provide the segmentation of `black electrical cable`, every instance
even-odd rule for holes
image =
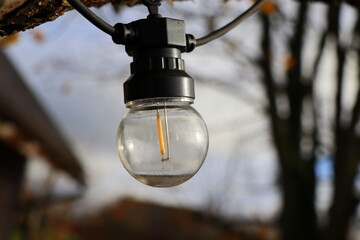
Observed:
[[[267,0],[259,0],[255,3],[247,10],[235,19],[223,27],[219,29],[214,31],[202,38],[196,39],[196,47],[201,46],[222,36],[231,30],[258,10],[263,2]],[[67,0],[74,8],[88,20],[97,27],[101,30],[110,35],[113,36],[115,35],[116,31],[114,27],[110,25],[95,14],[88,8],[79,0]],[[161,2],[158,0],[147,0],[146,2],[157,4],[157,2]]]
[[[95,14],[86,6],[79,0],[67,0],[74,8],[88,20],[97,27],[101,30],[110,35],[113,36],[115,32],[115,28],[114,27],[110,25]]]
[[[205,36],[196,40],[196,47],[201,46],[222,36],[231,30],[243,21],[249,17],[257,11],[265,0],[259,0],[255,3],[247,10],[235,19],[223,27],[217,30],[216,30]]]

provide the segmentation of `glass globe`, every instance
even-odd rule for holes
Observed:
[[[207,153],[209,141],[207,128],[205,122],[197,111],[191,107],[189,99],[185,98],[158,98],[154,99],[144,99],[130,102],[126,105],[131,109],[124,117],[119,126],[117,136],[117,146],[121,161],[126,170],[137,180],[145,184],[156,187],[169,187],[178,185],[190,179],[199,169],[203,163]]]

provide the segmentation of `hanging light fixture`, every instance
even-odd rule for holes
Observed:
[[[130,109],[121,122],[117,133],[117,147],[122,162],[127,171],[135,178],[141,182],[155,187],[167,187],[180,184],[192,177],[200,168],[206,156],[209,142],[207,128],[204,121],[198,112],[190,106],[193,102],[195,97],[194,88],[194,81],[185,71],[184,60],[181,59],[181,53],[194,49],[194,37],[186,35],[184,21],[175,19],[163,18],[157,12],[158,2],[143,1],[150,8],[150,14],[147,19],[142,19],[126,25],[119,24],[114,25],[118,32],[127,32],[126,52],[134,58],[131,67],[131,76],[124,82],[124,98],[126,106]]]
[[[200,168],[206,157],[209,143],[207,127],[201,116],[191,105],[194,101],[195,96],[194,81],[185,71],[185,64],[180,55],[185,52],[191,52],[195,47],[203,45],[223,35],[256,11],[264,0],[259,1],[233,21],[224,27],[211,33],[204,38],[196,39],[191,35],[185,33],[185,24],[183,20],[163,18],[158,12],[161,0],[141,0],[150,12],[146,19],[142,19],[126,24],[117,23],[114,27],[108,24],[98,17],[78,0],[68,0],[69,3],[91,22],[106,33],[111,35],[114,43],[125,45],[126,51],[133,59],[131,66],[131,74],[124,84],[124,101],[129,111],[122,120],[119,126],[116,139],[119,155],[124,167],[134,178],[147,185],[158,187],[169,187],[178,185],[190,179]]]

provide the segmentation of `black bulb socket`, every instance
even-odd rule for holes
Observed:
[[[128,55],[133,57],[133,61],[131,64],[131,75],[124,84],[124,99],[125,103],[136,100],[154,98],[182,97],[191,99],[195,99],[194,80],[185,71],[185,65],[184,61],[181,57],[181,52],[187,52],[189,44],[191,49],[193,42],[190,35],[186,35],[184,21],[175,19],[163,18],[146,18],[127,24],[127,28],[132,30],[133,34],[130,43],[125,44]]]
[[[158,48],[156,49],[150,49],[144,50],[134,56],[134,62],[131,63],[131,75],[124,84],[124,99],[125,103],[140,99],[156,98],[179,97],[183,97],[193,99],[195,98],[194,81],[185,71],[185,65],[184,60],[180,58],[181,51],[175,48]]]

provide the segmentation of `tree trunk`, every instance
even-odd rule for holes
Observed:
[[[319,238],[317,219],[314,203],[315,197],[315,178],[312,170],[306,171],[313,174],[310,176],[304,176],[298,171],[300,170],[289,167],[282,167],[282,184],[283,206],[280,222],[281,236],[281,240],[315,240]]]
[[[270,119],[275,148],[280,162],[281,182],[283,205],[279,223],[281,240],[315,240],[319,239],[319,234],[315,204],[315,188],[316,184],[314,169],[315,156],[313,152],[307,157],[303,157],[300,146],[302,135],[302,126],[301,117],[304,99],[310,93],[306,91],[301,74],[301,56],[305,22],[307,11],[307,3],[302,3],[299,9],[298,17],[293,37],[289,41],[289,45],[291,56],[295,60],[295,65],[290,69],[288,69],[286,94],[289,101],[290,113],[289,117],[280,117],[278,113],[278,108],[276,100],[281,90],[277,85],[273,76],[271,63],[272,59],[271,46],[272,32],[269,17],[262,15],[263,29],[263,37],[262,42],[263,58],[260,66],[263,72],[263,79],[267,97],[269,100],[268,112]]]

